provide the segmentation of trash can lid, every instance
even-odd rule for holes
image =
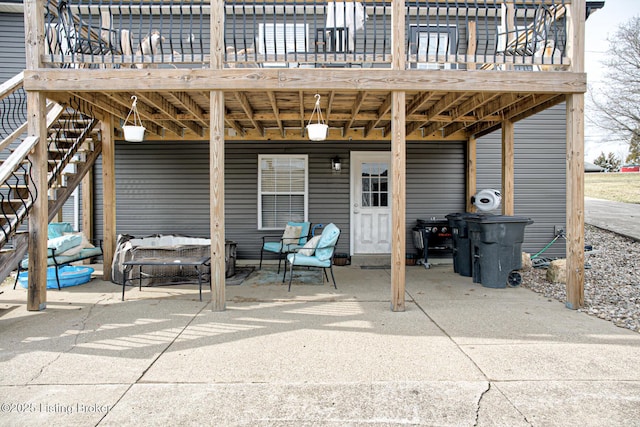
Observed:
[[[532,224],[534,221],[530,218],[521,216],[499,215],[478,215],[476,216],[471,216],[466,218],[467,222],[486,223],[523,223]]]

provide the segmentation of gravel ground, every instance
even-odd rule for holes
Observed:
[[[618,326],[640,332],[640,243],[617,234],[587,225],[585,229],[585,244],[593,246],[593,251],[585,253],[585,289],[584,293],[585,305],[580,311],[612,322]],[[562,302],[566,302],[566,293],[565,284],[559,283],[555,284],[546,280],[546,268],[534,268],[528,271],[523,272],[523,285],[547,297],[556,299]]]

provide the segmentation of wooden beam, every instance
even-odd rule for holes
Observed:
[[[494,123],[483,121],[484,118],[498,114],[501,120],[505,117],[501,113],[504,108],[526,98],[528,95],[520,94],[504,94],[476,110],[477,122],[464,128],[469,135],[474,135],[476,136],[486,129],[494,126]]]
[[[418,111],[425,104],[431,100],[439,92],[435,92],[421,92],[413,99],[411,103],[407,108],[406,115],[410,116]]]
[[[235,130],[238,136],[244,136],[246,133],[245,129],[235,120],[231,118],[231,114],[227,108],[225,107],[224,111],[225,113],[225,122],[227,126]],[[211,97],[207,96],[207,99],[210,104],[210,98]],[[210,120],[210,116],[211,115],[207,114],[207,119]]]
[[[566,268],[567,280],[566,289],[567,297],[566,306],[571,309],[577,309],[584,306],[584,95],[570,95],[567,99],[567,145],[566,156],[567,160],[566,183],[566,194],[567,238],[566,242],[567,262]]]
[[[405,110],[406,94],[402,92],[392,92],[392,112],[391,145],[392,165],[391,163],[392,206],[391,273],[392,301],[392,311],[405,311],[405,291],[406,273],[405,269],[406,227],[406,141]]]
[[[267,94],[269,99],[278,128],[279,129],[282,136],[283,137],[285,137],[285,132],[280,115],[280,113],[275,95],[276,94],[272,91],[268,91]]]
[[[254,116],[254,112],[246,95],[242,92],[239,91],[235,93],[236,98],[240,103],[248,118],[251,122],[254,128],[260,133],[264,133],[264,129],[259,122],[255,120]],[[213,114],[211,114],[211,115],[213,119]]]
[[[385,116],[391,111],[392,103],[392,94],[390,93],[385,99],[381,106],[378,109],[376,118],[371,120],[365,127],[364,136],[366,139],[371,133]]]
[[[333,118],[333,105],[335,97],[335,91],[330,91],[329,96],[328,103],[326,109],[326,113],[325,117],[327,121],[328,123],[331,116],[332,120]]]
[[[392,98],[391,139],[391,175],[392,197],[391,214],[392,218],[391,239],[391,308],[395,313],[405,311],[405,299],[406,273],[405,268],[406,224],[406,135],[407,131],[406,116],[406,93],[402,91],[393,91],[391,94]],[[391,5],[392,25],[391,37],[392,69],[397,71],[406,69],[406,59],[404,42],[405,38],[405,0],[394,0]]]
[[[514,179],[515,175],[514,164],[514,157],[515,127],[513,121],[505,120],[502,124],[502,211],[502,215],[514,215]]]
[[[567,96],[566,111],[567,133],[567,144],[566,157],[567,161],[566,184],[567,245],[566,249],[567,259],[566,271],[567,277],[566,291],[567,297],[566,306],[571,309],[577,309],[584,306],[584,94],[572,94]],[[567,13],[569,49],[572,61],[573,70],[579,72],[584,71],[585,6],[585,0],[573,0],[571,7]]]
[[[31,172],[30,193],[37,195],[28,216],[29,229],[28,242],[28,278],[27,311],[38,311],[46,309],[47,279],[47,236],[48,214],[48,182],[47,178],[48,164],[46,117],[46,99],[41,93],[27,92],[27,105],[28,135],[39,139],[28,159],[32,162]]]
[[[305,129],[305,119],[304,98],[304,92],[302,91],[298,91],[298,100],[299,116],[301,133],[300,136],[302,138],[304,137]],[[314,106],[315,104],[315,98],[314,100]]]
[[[203,134],[203,127],[191,121],[180,121],[175,118],[179,112],[177,108],[161,95],[157,93],[150,93],[145,92],[141,93],[137,93],[138,99],[150,105],[165,115],[166,118],[181,128],[184,126],[196,134],[202,136]],[[183,132],[180,132],[179,136],[183,136]]]
[[[453,70],[421,71],[397,69],[368,69],[363,77],[361,69],[252,69],[249,74],[246,69],[161,69],[145,70],[123,69],[111,70],[107,69],[95,70],[46,69],[26,70],[24,76],[24,87],[29,90],[92,92],[99,91],[111,92],[116,91],[186,91],[233,90],[260,92],[267,90],[302,90],[315,91],[319,86],[328,91],[357,91],[362,90],[387,92],[391,90],[418,91],[468,92],[470,88],[478,88],[485,92],[518,93],[524,92],[547,93],[586,93],[586,77],[585,73],[561,72],[539,72],[533,80],[531,72],[511,71],[489,72],[481,70]]]
[[[212,311],[224,311],[226,306],[225,297],[225,216],[224,206],[225,202],[224,183],[224,147],[225,143],[224,136],[224,120],[223,116],[224,106],[224,95],[222,91],[211,92],[210,148],[210,225],[212,257],[211,261],[212,301]]]
[[[358,114],[366,97],[367,92],[361,91],[357,95],[351,109],[351,118],[349,122],[345,127],[345,130],[349,130],[352,126],[355,121]]]
[[[183,109],[193,116],[193,120],[197,121],[203,128],[208,128],[208,117],[205,112],[193,99],[188,93],[182,92],[166,92],[167,96],[169,96]]]
[[[85,102],[98,108],[101,112],[101,120],[111,115],[119,119],[124,120],[128,113],[130,106],[130,99],[123,95],[117,98],[122,101],[117,101],[105,94],[101,94],[83,92],[79,93],[72,93],[76,98],[84,100]],[[163,132],[161,127],[154,123],[148,122],[144,124],[148,132],[161,136],[162,136]],[[128,101],[123,100],[128,98]]]
[[[566,97],[563,95],[537,95],[533,94],[531,98],[535,101],[525,107],[523,106],[513,112],[513,114],[508,115],[507,118],[515,123],[554,106],[565,101]]]
[[[475,137],[471,136],[467,139],[466,161],[467,159],[466,172],[466,212],[475,212],[476,208],[474,204],[471,202],[471,198],[477,191],[477,141]]]
[[[475,57],[477,52],[477,25],[475,21],[470,21],[467,25],[467,29],[468,39],[466,56],[474,59],[473,61],[467,62],[466,66],[468,70],[472,70],[476,69]]]
[[[423,126],[429,124],[433,116],[438,115],[450,108],[462,97],[466,95],[463,93],[448,93],[439,100],[424,113],[424,120],[416,122],[408,123],[406,132],[409,134]],[[431,130],[425,130],[425,134],[430,134],[441,127],[441,125],[437,124],[435,130],[432,125],[427,127]]]
[[[93,239],[94,237],[93,223],[94,215],[93,216],[94,208],[94,200],[93,177],[94,170],[93,166],[83,178],[81,184],[82,196],[81,200],[82,220],[82,230],[85,236],[89,239]]]
[[[47,178],[48,168],[47,156],[46,98],[43,94],[27,91],[27,132],[29,137],[37,138],[37,142],[28,159],[32,162],[31,173],[30,190],[36,197],[28,217],[29,228],[28,243],[28,255],[29,259],[27,297],[27,311],[38,311],[46,309],[47,293],[47,236],[48,214],[48,182]],[[44,52],[44,16],[42,12],[45,8],[43,0],[31,0],[24,3],[24,13],[26,60],[27,69],[37,69],[42,67],[41,57]]]
[[[194,116],[196,121],[204,128],[208,128],[209,122],[205,112],[193,99],[190,95],[184,92],[170,92],[171,95],[180,106],[186,111]]]
[[[547,109],[564,101],[565,95],[533,94],[528,97],[517,102],[505,108],[501,114],[505,120],[509,120],[515,123]],[[483,136],[494,132],[499,129],[502,123],[490,122],[486,123],[475,123],[475,134],[478,139]]]
[[[180,125],[173,122],[160,121],[152,119],[152,115],[154,114],[154,109],[146,103],[145,99],[140,92],[135,94],[138,98],[137,108],[141,118],[146,121],[151,121],[162,128],[171,132],[181,138],[184,132],[182,127]],[[107,96],[111,97],[118,102],[129,107],[130,109],[132,101],[130,96],[119,94],[107,94]]]
[[[103,280],[108,281],[112,280],[111,273],[111,267],[116,247],[116,193],[115,170],[115,149],[113,116],[108,116],[100,122],[102,138],[102,169],[103,191],[103,214],[104,218],[103,229],[103,265],[106,266],[103,270]]]
[[[497,93],[479,93],[472,97],[468,100],[463,102],[456,110],[456,116],[464,116],[471,113],[495,99],[500,95]],[[479,117],[475,114],[473,114],[473,118],[467,122],[467,121],[460,122],[447,126],[443,130],[443,136],[449,136],[465,128],[468,122],[486,121],[486,117]]]
[[[178,114],[180,110],[163,96],[157,93],[152,93],[144,92],[138,94],[138,100],[150,105],[160,112],[162,114],[169,120],[182,128],[186,128],[197,135],[203,136],[203,129],[200,125],[191,120],[185,120],[181,121],[177,119]],[[178,136],[182,136],[184,132],[183,132]]]
[[[225,273],[226,269],[225,256],[225,204],[224,181],[224,151],[225,147],[224,130],[225,100],[223,90],[208,91],[210,112],[209,136],[210,140],[209,156],[210,168],[210,223],[211,245],[211,265],[212,311],[224,311],[226,306],[225,297]],[[211,43],[211,54],[210,71],[223,69],[224,65],[224,27],[225,9],[223,0],[216,0],[211,3],[210,31]],[[262,134],[264,129],[260,129]]]

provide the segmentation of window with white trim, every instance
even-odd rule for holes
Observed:
[[[259,155],[258,161],[259,165],[258,178],[258,229],[284,229],[288,221],[299,222],[307,221],[308,215],[307,209],[308,201],[308,155]]]
[[[456,53],[457,46],[456,31],[456,27],[434,26],[418,26],[412,25],[410,30],[411,34],[411,42],[410,49],[411,53],[416,55],[417,59],[416,69],[447,69],[456,68],[449,61],[449,55]]]
[[[259,25],[259,31],[257,43],[258,49],[258,53],[264,55],[274,55],[278,58],[284,58],[288,53],[308,51],[308,24],[294,23],[264,23]],[[288,64],[284,62],[266,62],[264,65],[268,67],[284,67]]]

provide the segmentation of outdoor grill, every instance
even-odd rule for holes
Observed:
[[[417,219],[416,225],[413,229],[413,239],[414,245],[418,252],[418,263],[424,264],[425,268],[429,268],[428,258],[429,254],[448,254],[452,253],[453,244],[451,231],[447,219],[439,219],[433,218],[429,220]]]

